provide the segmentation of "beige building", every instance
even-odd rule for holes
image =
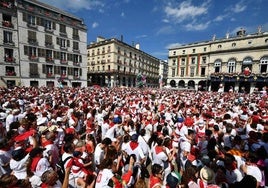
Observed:
[[[37,1],[27,0],[8,0],[0,2],[0,19],[1,23],[0,42],[0,67],[2,71],[0,73],[0,86],[47,86],[51,87],[64,86],[82,87],[87,86],[86,52],[87,44],[87,29],[82,19],[76,17],[66,12],[60,10],[56,8]]]
[[[225,38],[218,39],[214,36],[212,40],[190,44],[180,46],[180,47],[169,49],[169,53],[168,60],[169,64],[168,79],[168,84],[175,88],[183,88],[199,90],[206,90],[217,91],[221,86],[226,91],[233,90],[241,92],[252,92],[255,88],[261,90],[268,85],[268,32],[263,32],[259,27],[256,32],[248,35],[244,29],[239,30],[235,36],[231,37],[228,33]]]
[[[88,85],[96,85],[112,87],[118,86],[135,87],[139,86],[140,82],[136,79],[142,77],[142,81],[145,86],[150,87],[159,87],[159,66],[160,60],[140,50],[139,44],[133,45],[129,45],[123,42],[123,39],[119,40],[115,38],[107,39],[100,37],[98,37],[96,42],[89,44],[87,48],[88,62]]]

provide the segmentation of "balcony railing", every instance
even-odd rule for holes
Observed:
[[[80,76],[79,75],[75,75],[74,74],[73,79],[78,80],[80,79]]]
[[[60,63],[63,64],[68,64],[68,61],[66,60],[60,60]]]
[[[17,60],[13,57],[5,57],[4,61],[7,62],[11,63],[15,63],[16,61]]]
[[[37,56],[31,55],[29,56],[29,60],[34,61],[38,61],[39,59]]]
[[[9,40],[5,40],[2,42],[6,45],[14,46],[15,44],[13,41]]]
[[[51,43],[46,42],[45,45],[47,48],[54,48],[54,45]]]
[[[75,40],[79,40],[79,35],[73,35],[73,39]]]
[[[53,29],[48,27],[45,27],[45,32],[52,33],[53,33]]]
[[[41,76],[37,73],[31,73],[28,75],[32,78],[39,78]]]
[[[76,66],[80,66],[80,62],[73,62],[73,65]]]
[[[34,29],[37,29],[37,25],[34,23],[29,23],[28,21],[27,26]]]
[[[66,46],[60,46],[61,51],[62,50],[65,50],[66,52],[67,48]]]
[[[12,71],[6,71],[6,74],[4,75],[9,76],[16,76],[16,72]]]
[[[46,77],[49,78],[56,78],[54,77],[56,76],[51,73],[47,73]]]
[[[2,26],[12,28],[14,27],[12,23],[9,21],[2,21]]]
[[[28,43],[32,45],[38,46],[38,41],[35,39],[28,39]]]
[[[54,61],[52,57],[47,57],[46,60],[46,62],[50,63],[54,63]]]

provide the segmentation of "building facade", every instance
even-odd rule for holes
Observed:
[[[106,39],[102,37],[98,37],[96,42],[89,44],[87,48],[88,62],[88,85],[96,85],[112,87],[119,86],[132,87],[136,87],[140,84],[137,78],[141,78],[143,85],[147,87],[159,87],[159,68],[160,60],[140,50],[138,44],[134,45],[129,45],[121,40],[115,39],[117,38]]]
[[[87,86],[87,63],[86,59],[87,35],[87,29],[82,19],[76,17],[66,12],[60,10],[56,8],[37,1],[25,0],[8,0],[0,2],[0,20],[2,23],[1,27],[0,40],[0,67],[3,71],[0,72],[0,86],[5,86],[9,87],[16,86],[44,86],[53,87],[62,86],[83,87]]]
[[[227,33],[226,38],[218,39],[214,36],[210,41],[199,42],[180,46],[180,47],[169,49],[169,53],[168,60],[169,64],[168,79],[168,83],[171,87],[178,88],[182,88],[200,90],[206,90],[217,91],[222,86],[225,92],[231,89],[240,92],[252,92],[256,89],[261,90],[268,86],[268,32],[263,32],[259,27],[256,33],[249,34],[248,35],[244,29],[239,30],[235,36],[231,37]]]
[[[168,62],[163,60],[160,61],[159,73],[160,71],[159,76],[159,86],[161,89],[164,85],[165,87],[167,83],[168,73]]]

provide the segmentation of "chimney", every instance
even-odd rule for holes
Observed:
[[[123,35],[121,35],[120,38],[121,42],[123,42]]]

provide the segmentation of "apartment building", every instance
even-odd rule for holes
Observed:
[[[214,35],[211,40],[184,45],[175,48],[169,49],[168,62],[169,62],[168,81],[168,85],[175,88],[182,88],[200,90],[205,90],[218,91],[219,88],[223,88],[224,91],[228,91],[232,89],[239,92],[252,92],[256,89],[261,90],[268,86],[268,32],[263,32],[260,26],[255,33],[249,34],[242,28],[238,31],[235,36],[230,36],[228,33],[224,38],[218,39]]]
[[[0,73],[0,86],[5,86],[9,87],[16,86],[33,86],[37,87],[41,86],[56,87],[70,86],[75,87],[82,87],[87,86],[87,63],[86,58],[87,50],[87,29],[82,19],[51,6],[35,0],[6,0],[0,2],[0,20],[2,23],[0,37],[0,67],[2,70]]]
[[[87,49],[88,63],[88,78],[89,82],[88,85],[96,85],[112,87],[118,86],[133,87],[138,87],[137,77],[141,77],[145,87],[159,87],[159,68],[160,60],[140,50],[139,44],[134,45],[130,45],[123,42],[122,38],[119,40],[115,38],[107,39],[101,37],[97,37],[97,40],[88,45]]]

